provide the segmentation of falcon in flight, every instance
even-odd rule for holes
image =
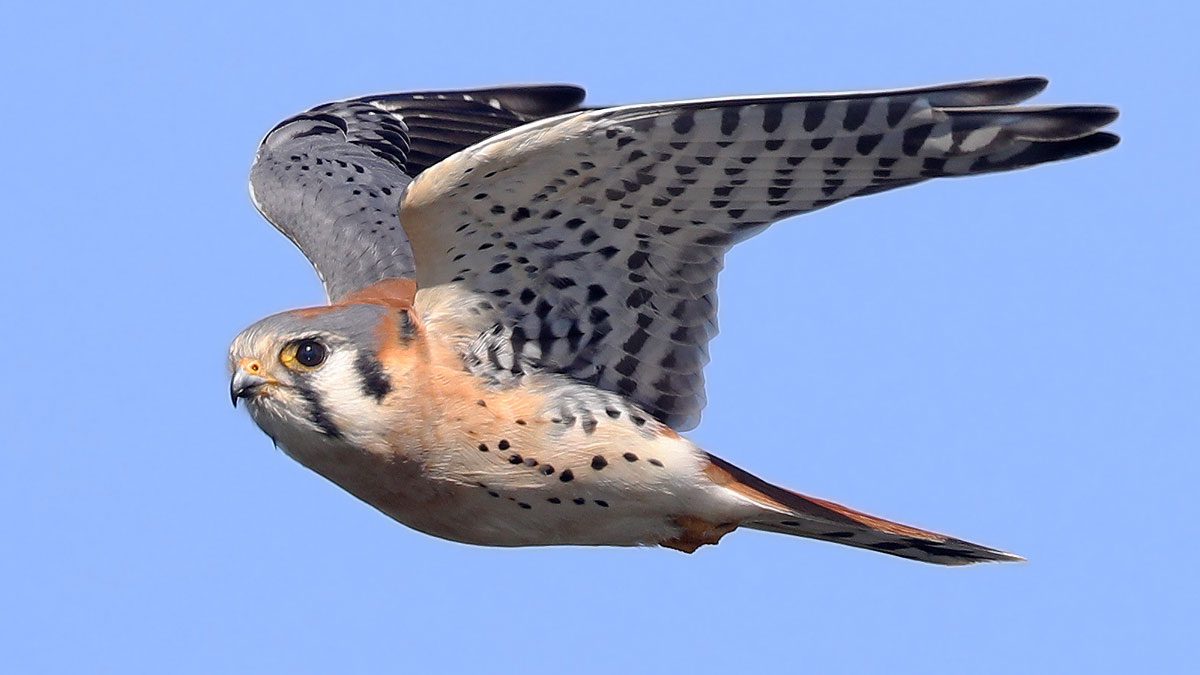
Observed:
[[[1111,106],[1019,106],[1047,86],[1042,78],[1018,78],[873,92],[756,96],[606,107],[581,107],[584,91],[572,86],[525,86],[371,96],[325,104],[279,123],[262,141],[250,176],[251,195],[257,209],[307,256],[324,283],[331,304],[269,316],[238,334],[230,349],[231,394],[285,453],[397,521],[430,535],[478,545],[657,545],[690,552],[740,527],[819,539],[942,565],[1021,559],[1013,554],[889,521],[769,483],[679,436],[698,423],[705,401],[702,372],[717,325],[716,280],[728,248],[779,221],[853,198],[938,178],[1008,171],[1106,150],[1118,137],[1098,130],[1118,117]]]

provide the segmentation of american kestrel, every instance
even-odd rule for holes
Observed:
[[[742,97],[595,108],[580,107],[585,92],[573,86],[533,86],[372,96],[325,104],[281,122],[262,141],[251,175],[250,188],[256,208],[309,258],[324,283],[331,305],[268,316],[238,335],[230,348],[231,395],[288,455],[399,522],[437,537],[480,545],[657,545],[690,552],[741,527],[808,537],[943,565],[1021,559],[1009,553],[882,519],[771,484],[702,449],[677,433],[696,426],[705,402],[702,372],[716,331],[716,280],[727,249],[780,220],[853,198],[941,177],[1006,171],[1098,152],[1116,145],[1119,137],[1098,130],[1118,117],[1115,108],[1099,106],[1016,106],[1047,86],[1042,78],[1017,78],[887,91]]]

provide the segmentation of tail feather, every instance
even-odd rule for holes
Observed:
[[[923,562],[945,565],[966,565],[981,562],[1024,561],[1020,556],[937,533],[886,520],[825,500],[803,495],[769,483],[713,455],[709,455],[711,462],[708,473],[717,482],[764,506],[763,515],[740,524],[748,528],[811,538],[880,552]]]

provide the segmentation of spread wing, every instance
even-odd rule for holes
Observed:
[[[407,188],[399,216],[413,245],[419,287],[456,283],[486,297],[512,337],[514,352],[541,365],[628,397],[669,425],[682,430],[696,425],[704,403],[702,369],[707,361],[707,343],[716,333],[716,278],[729,247],[781,219],[849,199],[940,177],[1005,171],[1096,152],[1114,146],[1118,137],[1095,131],[1115,119],[1116,110],[1104,106],[1014,107],[1045,88],[1043,78],[1024,78],[880,92],[717,99],[590,110],[545,120],[493,137],[428,169]]]
[[[325,104],[281,122],[263,139],[250,175],[250,192],[256,207],[271,223],[301,249],[315,267],[332,301],[383,278],[413,276],[413,258],[397,217],[399,195],[412,178],[452,154],[496,134],[548,116],[574,110],[583,99],[584,90],[571,86],[550,85],[449,92],[410,93],[363,97]]]

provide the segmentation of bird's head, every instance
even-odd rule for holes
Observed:
[[[230,393],[235,407],[241,400],[258,426],[287,451],[332,442],[345,442],[361,445],[385,431],[386,417],[380,407],[394,389],[395,369],[385,366],[388,352],[412,340],[417,330],[411,312],[381,304],[350,304],[291,311],[267,317],[245,329],[233,341],[229,354],[231,377]]]

